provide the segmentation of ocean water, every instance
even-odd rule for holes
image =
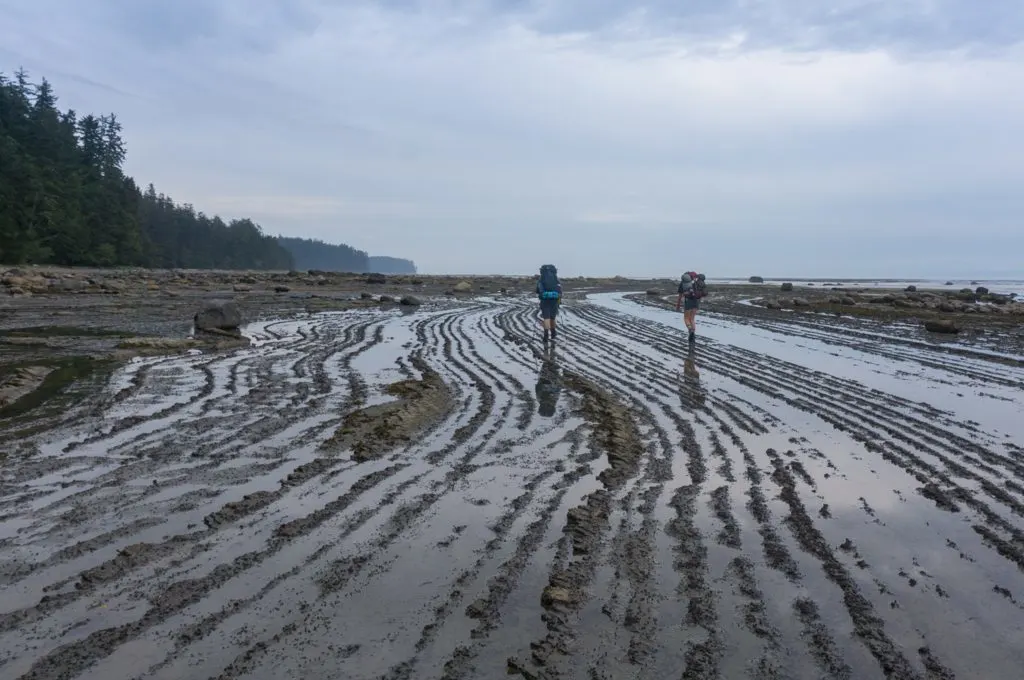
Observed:
[[[958,291],[965,288],[987,287],[991,293],[1006,294],[1014,293],[1024,299],[1024,280],[1014,279],[949,279],[945,280],[931,279],[794,279],[765,277],[765,284],[780,283],[786,281],[793,283],[794,287],[826,287],[841,286],[847,288],[871,288],[901,290],[912,284],[920,290],[949,290]],[[748,279],[731,278],[715,279],[709,277],[709,283],[732,284],[732,285],[749,284]],[[951,281],[952,285],[946,285],[947,281]]]

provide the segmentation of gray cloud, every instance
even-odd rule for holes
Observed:
[[[684,264],[719,273],[982,276],[985,270],[1018,270],[1024,179],[1024,48],[1024,6],[1014,1],[967,3],[947,0],[715,2],[626,4],[620,2],[395,0],[379,3],[320,0],[234,0],[163,3],[119,0],[93,5],[66,0],[0,1],[0,69],[23,67],[54,82],[63,105],[97,112],[116,111],[126,127],[130,173],[207,212],[253,216],[271,233],[315,236],[378,252],[413,257],[428,271],[531,271],[539,258],[558,261],[562,271],[671,275]]]
[[[968,48],[990,49],[1018,44],[1024,35],[1024,5],[1012,0],[836,0],[774,0],[756,3],[749,0],[693,0],[689,2],[662,0],[635,3],[618,0],[469,0],[439,3],[432,0],[388,0],[381,4],[395,10],[416,13],[433,11],[491,22],[496,17],[518,22],[545,33],[602,33],[620,37],[629,30],[700,41],[710,37],[744,33],[746,48],[782,47],[789,49],[861,49],[883,48],[926,51]]]

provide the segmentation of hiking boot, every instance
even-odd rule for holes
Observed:
[[[694,344],[695,340],[695,330],[690,330],[689,333],[689,342]]]

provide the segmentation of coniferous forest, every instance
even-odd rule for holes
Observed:
[[[22,70],[9,77],[0,72],[0,263],[78,266],[135,266],[165,268],[276,269],[311,268],[304,262],[318,261],[318,268],[359,272],[370,270],[370,256],[352,248],[299,239],[276,238],[265,234],[250,218],[225,221],[218,216],[211,217],[156,191],[151,183],[143,190],[122,169],[127,154],[116,115],[80,115],[73,110],[60,111],[52,86],[44,79],[36,86]]]
[[[332,245],[317,239],[278,237],[278,242],[293,255],[296,269],[307,270],[341,271],[361,273],[370,272],[389,274],[403,274],[416,273],[416,267],[412,261],[398,258],[369,256],[365,251],[358,250],[346,245]]]

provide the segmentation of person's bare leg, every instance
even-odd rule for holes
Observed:
[[[689,338],[690,342],[694,342],[695,338],[695,321],[696,309],[686,310],[685,316],[686,326],[689,332]]]

